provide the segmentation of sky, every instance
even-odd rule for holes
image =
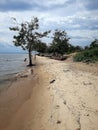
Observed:
[[[14,51],[20,51],[15,47],[13,45],[13,35],[14,35],[9,29],[10,26],[11,28],[14,24],[12,20],[12,17],[16,18],[20,23],[22,22],[29,21],[34,17],[38,17],[39,19],[40,30],[43,31],[50,30],[54,31],[56,29],[65,30],[67,33],[68,37],[70,37],[71,38],[69,42],[73,45],[85,46],[90,44],[95,38],[98,38],[98,0],[0,0],[0,47],[0,52],[9,51],[7,52]],[[46,39],[46,42],[48,43],[51,41],[48,39]]]

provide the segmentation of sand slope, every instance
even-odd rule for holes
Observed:
[[[80,66],[71,62],[63,62],[54,60],[43,57],[38,57],[36,63],[37,61],[37,65],[34,70],[34,75],[30,74],[29,73],[27,77],[20,78],[15,82],[5,91],[0,94],[0,130],[98,130],[98,72],[96,69],[96,74],[94,71],[90,71],[86,71],[86,68],[87,67],[88,70],[89,66],[83,66],[85,67],[85,69],[84,69]],[[90,69],[91,70],[91,66]]]

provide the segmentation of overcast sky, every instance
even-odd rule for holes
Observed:
[[[60,29],[65,30],[70,38],[71,38],[70,43],[74,45],[77,45],[84,46],[88,44],[90,44],[90,42],[96,38],[98,38],[98,0],[0,0],[0,48],[7,47],[9,48],[13,43],[12,42],[13,38],[12,40],[13,35],[11,31],[10,33],[9,27],[13,25],[11,17],[15,17],[17,20],[21,22],[29,20],[34,16],[39,18],[40,22],[40,26],[41,30],[49,30]]]

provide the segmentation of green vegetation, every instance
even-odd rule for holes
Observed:
[[[89,45],[91,46],[86,46],[84,50],[82,52],[78,53],[74,56],[74,61],[80,62],[84,62],[89,63],[90,62],[94,62],[98,61],[98,40],[96,39]]]
[[[39,41],[36,45],[35,43],[34,49],[40,53],[47,53],[48,45],[47,47],[46,43]]]
[[[47,36],[50,31],[45,31],[47,32],[40,33],[37,31],[39,28],[39,21],[37,17],[34,17],[34,18],[30,20],[32,21],[28,22],[26,20],[26,22],[19,24],[14,17],[13,19],[16,23],[16,25],[17,26],[13,27],[8,28],[12,31],[16,31],[17,33],[15,34],[18,34],[13,36],[14,40],[13,43],[14,41],[14,45],[18,47],[18,46],[22,47],[23,50],[27,50],[29,55],[29,66],[30,66],[34,65],[32,63],[32,56],[31,54],[34,49],[37,48],[37,43],[39,47],[39,43],[41,43],[41,38]]]
[[[10,30],[18,32],[13,37],[14,41],[13,41],[15,46],[21,46],[23,49],[28,51],[29,57],[29,66],[32,66],[32,59],[31,54],[33,50],[35,50],[43,54],[41,55],[47,54],[47,56],[52,56],[57,58],[58,59],[66,59],[67,55],[65,58],[64,55],[67,54],[68,54],[76,52],[78,53],[74,56],[74,61],[81,62],[93,62],[98,61],[98,39],[95,39],[89,46],[85,46],[84,50],[81,46],[74,46],[69,43],[70,38],[66,36],[68,35],[67,34],[65,30],[58,30],[56,29],[52,35],[52,41],[51,43],[47,45],[47,44],[41,41],[42,36],[43,37],[45,37],[52,31],[48,31],[41,33],[38,32],[39,26],[39,21],[37,17],[35,17],[29,22],[26,21],[26,22],[19,24],[14,17],[13,19],[16,23],[16,26],[14,27],[10,27]]]
[[[83,49],[79,46],[76,46],[76,47],[70,44],[69,42],[70,38],[67,37],[67,34],[65,30],[55,30],[53,34],[53,35],[52,39],[53,38],[52,42],[49,46],[48,48],[47,46],[47,49],[48,53],[52,53],[53,56],[63,56],[65,54],[69,54],[77,51],[81,51]]]
[[[70,44],[68,42],[70,38],[67,38],[67,33],[64,31],[59,30],[55,30],[54,35],[53,33],[53,38],[52,42],[49,47],[48,50],[50,53],[53,53],[53,55],[58,56],[59,54],[62,55],[67,52]]]

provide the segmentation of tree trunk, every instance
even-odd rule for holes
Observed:
[[[29,50],[29,65],[27,66],[32,66],[33,64],[32,63],[32,59],[31,50]]]

